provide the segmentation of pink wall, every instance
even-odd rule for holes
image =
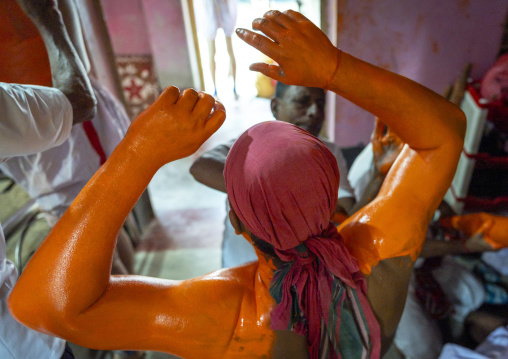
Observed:
[[[181,88],[192,87],[193,83],[191,68],[189,62],[189,55],[182,10],[182,4],[180,0],[102,0],[102,4],[115,55],[139,55],[152,54],[160,87],[175,85]]]
[[[142,0],[102,0],[103,9],[108,29],[110,33],[113,49],[116,55],[131,55],[150,54],[151,52],[146,24],[142,6]]]
[[[508,9],[508,2],[504,0],[447,0],[408,1],[394,0],[375,1],[365,0],[339,0],[339,20],[338,43],[340,48],[353,55],[374,64],[406,76],[440,93],[459,76],[465,64],[470,61],[473,65],[472,76],[476,78],[481,77],[493,63],[499,50],[502,33],[502,28]],[[373,123],[373,116],[342,99],[338,99],[336,112],[335,141],[342,146],[349,146],[368,142]]]
[[[143,7],[145,15],[145,20],[148,26],[148,33],[160,83],[162,87],[174,85],[184,88],[193,86],[192,74],[189,53],[185,31],[182,8],[182,2],[175,0],[170,1],[166,0],[143,0]]]

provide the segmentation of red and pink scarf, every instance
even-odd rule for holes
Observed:
[[[277,304],[271,314],[271,326],[273,330],[292,330],[306,337],[311,358],[380,358],[380,330],[366,296],[366,282],[356,260],[345,247],[341,237],[330,220],[335,208],[338,194],[339,174],[335,158],[321,141],[307,132],[293,125],[277,121],[270,121],[253,126],[239,137],[231,149],[227,158],[224,171],[227,191],[232,208],[247,228],[257,237],[273,245],[277,254],[286,264],[275,273],[270,286],[270,291]]]

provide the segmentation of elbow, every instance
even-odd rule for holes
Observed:
[[[189,171],[196,181],[204,185],[216,190],[226,193],[224,178],[223,176],[224,164],[216,160],[211,158],[205,154],[197,159],[192,165]]]
[[[200,156],[198,159],[194,161],[189,170],[190,173],[197,182],[203,183],[203,175],[202,164],[203,160]]]
[[[460,145],[461,150],[462,149],[466,133],[467,125],[467,121],[466,117],[464,113],[458,106],[454,105],[454,112],[452,115],[453,122],[455,131],[454,132],[456,136],[455,136]]]
[[[445,147],[449,153],[457,154],[458,155],[462,152],[466,133],[467,121],[464,112],[456,105],[449,102],[447,104],[447,110],[441,115],[443,127],[440,128],[443,130],[439,147]]]
[[[17,321],[33,329],[40,329],[39,324],[40,321],[44,321],[44,317],[46,313],[46,306],[37,300],[37,296],[32,293],[27,293],[16,285],[10,294],[7,300],[7,305],[10,313]]]
[[[68,308],[58,309],[56,305],[49,302],[43,298],[43,296],[38,295],[36,289],[32,288],[27,291],[21,288],[16,285],[7,299],[7,305],[10,313],[17,321],[34,330],[51,335],[65,337],[67,331],[63,330],[64,326],[69,327],[69,321]]]
[[[24,320],[26,312],[26,303],[22,297],[18,294],[19,292],[15,287],[8,297],[7,300],[7,306],[9,311],[14,318],[19,322],[26,324]]]

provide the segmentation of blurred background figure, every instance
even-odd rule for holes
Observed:
[[[223,29],[226,40],[227,50],[230,62],[229,70],[229,74],[233,79],[233,89],[235,100],[238,96],[236,90],[236,61],[233,49],[231,37],[235,28],[237,15],[237,0],[195,0],[195,12],[198,29],[207,41],[209,56],[209,62],[210,70],[214,87],[214,96],[217,97],[217,88],[215,75],[216,71],[215,52],[216,54],[216,38],[218,29]]]

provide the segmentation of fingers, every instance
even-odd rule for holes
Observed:
[[[371,139],[374,139],[379,141],[383,136],[385,125],[377,116],[375,119],[375,124],[373,132],[371,136]]]
[[[206,138],[209,138],[212,134],[216,132],[225,121],[226,115],[224,107],[221,103],[217,101],[214,107],[214,111],[208,118],[205,124],[205,130]]]
[[[179,106],[185,111],[187,112],[191,112],[194,108],[200,97],[199,96],[198,92],[195,90],[190,88],[190,89],[183,90],[178,101]]]
[[[278,44],[281,38],[287,35],[286,33],[286,29],[279,24],[266,18],[258,18],[253,21],[252,25],[252,29],[257,30],[262,32],[270,38],[274,40]]]
[[[293,21],[292,19],[291,19],[286,15],[277,10],[270,10],[263,15],[263,17],[269,19],[283,28],[288,29],[291,25]]]
[[[278,81],[285,83],[285,75],[280,66],[276,65],[272,65],[264,63],[254,63],[249,66],[250,71],[256,71],[261,73]]]
[[[476,235],[481,234],[483,237],[483,234],[488,232],[494,224],[494,221],[492,220],[485,220],[487,221],[483,222],[481,226],[476,230],[474,234]]]
[[[293,23],[303,21],[309,21],[305,16],[295,11],[291,10],[287,10],[281,13],[280,11],[276,10],[270,10],[264,14],[264,17],[270,19],[286,29],[290,28]]]
[[[204,121],[210,114],[213,108],[214,110],[215,103],[215,99],[210,95],[203,92],[199,92],[198,96],[199,98],[193,110],[193,113],[203,117]]]
[[[173,104],[177,101],[180,94],[180,92],[178,88],[174,86],[169,86],[171,87],[166,87],[163,92],[159,95],[158,101],[162,101],[166,103]]]
[[[221,102],[217,101],[215,102],[214,111],[220,111],[224,112],[225,115],[226,112],[224,105]]]
[[[388,137],[394,145],[401,147],[405,144],[402,141],[394,131],[392,131],[390,127],[387,127],[386,137]]]
[[[193,114],[197,115],[198,119],[203,125],[205,136],[207,138],[209,137],[221,126],[224,121],[226,116],[224,107],[221,103],[217,101],[210,95],[203,92],[198,93],[199,98],[193,110]],[[211,113],[212,109],[215,110]]]
[[[300,22],[303,21],[310,21],[310,20],[300,13],[292,10],[285,10],[282,15],[284,15],[293,20],[294,21]]]
[[[257,34],[249,30],[239,28],[235,31],[239,37],[248,44],[260,51],[269,57],[277,61],[277,56],[279,52],[278,49],[278,45],[274,42],[263,35]]]

